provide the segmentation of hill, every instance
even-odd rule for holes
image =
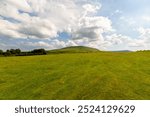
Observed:
[[[72,47],[67,47],[59,49],[51,50],[47,51],[49,54],[54,53],[87,53],[96,52],[100,52],[100,50],[94,48],[82,46],[70,46]]]
[[[118,50],[114,51],[110,51],[113,52],[132,52],[134,51],[126,50]]]

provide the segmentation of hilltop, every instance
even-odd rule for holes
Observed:
[[[96,52],[100,52],[100,50],[94,48],[82,46],[69,46],[71,47],[67,47],[59,49],[51,50],[47,51],[48,53],[49,54],[54,53],[58,54],[56,53],[87,53]]]

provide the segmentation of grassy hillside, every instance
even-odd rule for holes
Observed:
[[[150,99],[150,53],[146,52],[126,53],[100,52],[98,53],[94,53],[58,54],[53,54],[42,56],[37,56],[15,57],[0,57],[0,99]]]
[[[83,46],[70,46],[72,47],[68,47],[60,49],[52,50],[48,51],[49,54],[54,53],[58,54],[59,53],[86,53],[97,52],[101,52],[97,49]]]

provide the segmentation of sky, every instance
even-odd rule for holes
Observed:
[[[47,50],[55,49],[70,46],[86,46],[96,48],[102,50],[134,50],[132,51],[141,50],[146,50],[150,49],[150,0],[0,0],[0,49],[5,50],[13,48],[19,48],[23,50],[30,50],[38,48],[43,48]]]

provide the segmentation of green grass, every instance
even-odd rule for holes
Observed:
[[[88,53],[97,52],[101,52],[97,49],[83,46],[70,46],[72,47],[67,47],[65,48],[52,50],[48,51],[48,54],[53,54],[56,53],[54,54],[65,53]]]
[[[108,99],[136,99],[141,100],[146,99],[150,99],[150,52],[121,52],[116,53],[110,52],[100,52],[98,53],[79,53],[53,54],[42,56],[36,56],[14,57],[0,57],[0,99],[62,99]]]

